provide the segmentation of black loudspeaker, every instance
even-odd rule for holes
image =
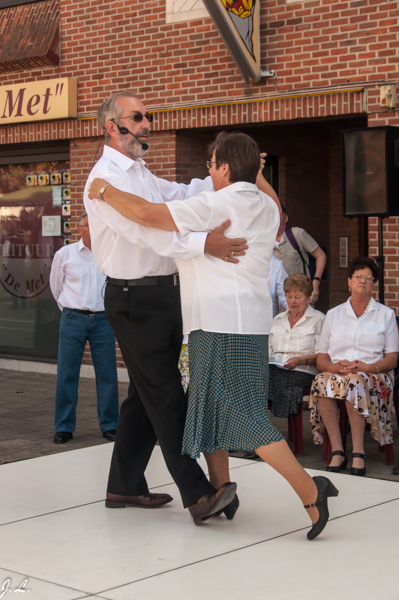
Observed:
[[[399,215],[399,127],[387,126],[343,131],[342,136],[343,171],[343,204],[345,217],[366,216],[375,216],[386,217]]]

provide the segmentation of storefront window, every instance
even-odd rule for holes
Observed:
[[[0,354],[5,355],[21,355],[45,358],[56,358],[60,311],[52,296],[49,284],[49,276],[54,253],[69,241],[70,221],[70,162],[63,160],[20,164],[0,165]]]

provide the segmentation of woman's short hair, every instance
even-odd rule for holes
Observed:
[[[215,151],[216,168],[220,168],[224,164],[228,164],[230,171],[229,181],[232,183],[241,182],[255,183],[260,167],[260,150],[256,142],[249,136],[241,132],[236,131],[234,132],[220,132],[217,136],[214,142],[211,143],[208,149],[211,157]]]
[[[106,130],[105,125],[107,121],[112,120],[116,120],[120,118],[123,112],[123,109],[116,100],[123,97],[136,98],[138,99],[138,97],[133,91],[129,90],[123,90],[125,91],[118,92],[110,96],[99,108],[97,112],[97,121],[100,127],[103,129],[104,133],[105,142],[108,143],[110,136]]]
[[[365,268],[369,268],[372,272],[374,282],[378,282],[380,274],[379,268],[373,259],[369,257],[357,257],[349,263],[348,272],[348,277],[351,278],[356,271],[361,270]]]
[[[303,293],[309,298],[312,294],[313,290],[313,286],[312,282],[309,277],[303,274],[293,274],[285,279],[284,284],[284,290],[285,294],[286,294],[295,290]]]

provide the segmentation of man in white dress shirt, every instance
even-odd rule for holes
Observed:
[[[86,343],[89,340],[96,378],[97,408],[100,429],[104,437],[110,441],[115,441],[119,415],[117,372],[116,368],[115,337],[105,315],[102,291],[105,285],[105,277],[99,273],[91,249],[91,241],[87,215],[85,212],[79,217],[78,228],[81,238],[79,242],[63,247],[55,254],[50,275],[50,285],[52,293],[62,312],[59,333],[58,362],[55,407],[55,432],[54,443],[65,443],[72,438],[76,423],[76,409],[78,398],[78,386],[81,363]]]
[[[226,484],[217,491],[213,489],[197,462],[181,452],[186,409],[178,362],[182,340],[182,327],[179,282],[174,257],[188,258],[206,253],[229,262],[238,262],[235,257],[245,254],[246,241],[226,238],[222,234],[228,224],[208,234],[202,232],[185,235],[143,227],[128,220],[103,201],[88,199],[89,183],[96,177],[102,177],[123,191],[136,193],[151,202],[160,203],[187,198],[212,187],[211,178],[191,181],[190,185],[173,183],[156,177],[147,169],[142,157],[149,148],[149,125],[153,119],[134,92],[127,91],[114,94],[100,107],[97,116],[100,126],[104,129],[105,143],[103,155],[91,172],[85,190],[84,199],[90,222],[93,253],[100,272],[108,277],[105,295],[105,310],[120,347],[129,373],[130,383],[127,400],[123,401],[108,483],[106,505],[110,508],[135,507],[156,508],[173,500],[168,494],[150,494],[144,473],[157,439],[168,468],[179,489],[185,507],[189,507],[192,516],[206,518],[229,503],[234,495],[231,484]]]

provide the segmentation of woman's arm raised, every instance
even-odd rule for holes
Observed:
[[[115,188],[106,181],[96,177],[91,183],[88,194],[90,199],[100,199],[100,189],[107,186],[102,195],[103,200],[126,218],[139,224],[159,229],[170,231],[179,231],[166,204],[151,203],[139,196],[122,191]]]
[[[260,169],[255,183],[258,188],[272,198],[275,202],[279,211],[280,215],[282,214],[282,210],[280,202],[278,197],[275,191],[272,187],[267,181],[264,177]]]

